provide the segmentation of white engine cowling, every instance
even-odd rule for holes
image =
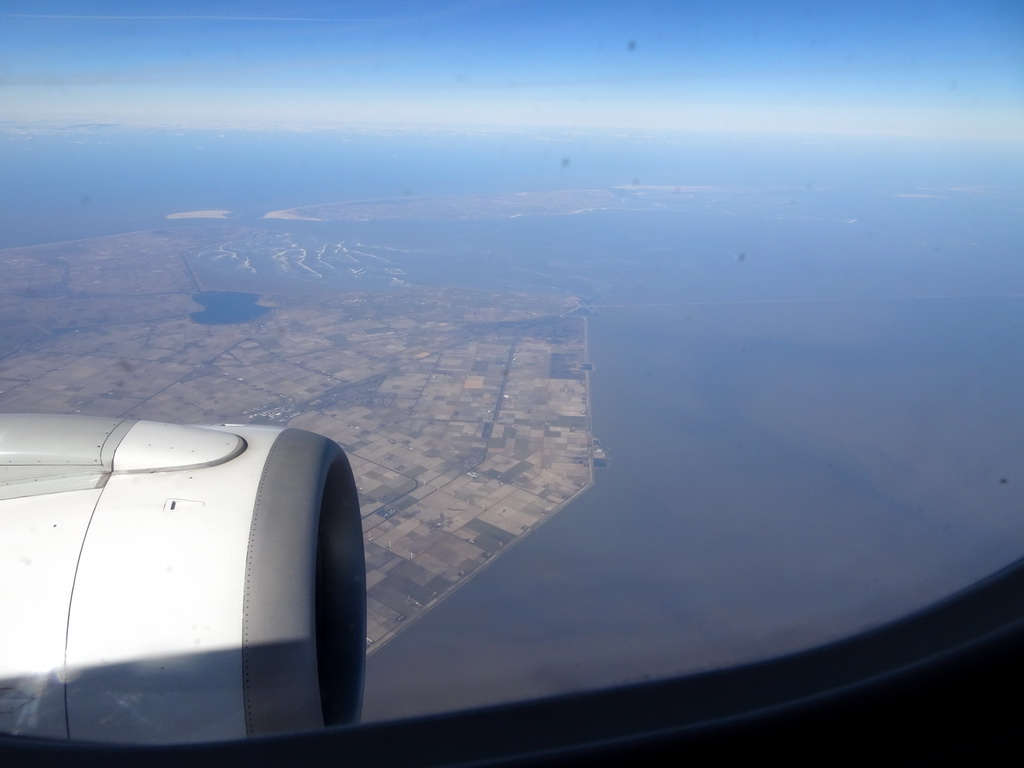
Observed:
[[[365,578],[358,500],[348,461],[335,442],[303,430],[253,426],[180,426],[141,421],[68,416],[0,415],[0,617],[0,732],[91,741],[162,743],[232,739],[355,721],[360,708],[365,642]]]

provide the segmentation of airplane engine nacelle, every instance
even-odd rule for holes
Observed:
[[[133,420],[65,416],[0,415],[0,718],[0,732],[77,740],[149,743],[232,739],[355,721],[360,710],[365,643],[365,577],[358,499],[348,460],[336,443],[307,431],[255,426],[180,426]]]

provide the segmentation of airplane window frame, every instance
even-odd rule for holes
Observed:
[[[233,742],[149,747],[63,742],[0,736],[0,759],[6,765],[136,765],[176,765],[186,760],[199,767],[232,758],[260,765],[283,765],[300,759],[306,765],[336,765],[339,760],[362,766],[592,764],[671,753],[687,757],[756,756],[774,750],[790,757],[821,758],[823,745],[831,745],[847,756],[886,756],[916,760],[995,757],[1019,732],[1018,711],[992,692],[1018,689],[1024,681],[1024,558],[983,581],[913,615],[856,636],[785,657],[732,668],[615,688],[443,714]]]

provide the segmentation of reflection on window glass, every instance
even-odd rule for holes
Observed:
[[[362,719],[379,720],[648,680],[780,656],[874,627],[949,596],[1019,558],[1024,549],[1021,495],[1024,275],[1018,256],[1023,215],[1022,11],[1003,3],[767,7],[739,0],[705,8],[690,4],[356,3],[340,11],[314,2],[280,7],[180,2],[147,11],[99,1],[85,11],[56,2],[7,4],[0,33],[6,63],[0,204],[0,414],[81,415],[84,430],[23,420],[1,428],[0,508],[11,522],[0,546],[0,598],[25,629],[0,639],[0,729],[55,738],[172,741],[224,739],[343,721],[340,690],[360,677],[325,650],[354,642],[367,653]],[[317,441],[315,470],[298,443],[270,450],[286,426],[322,435],[342,446],[354,472],[365,562],[366,630],[344,618],[353,606],[332,563],[354,557],[330,509],[345,507],[340,459]],[[305,714],[263,710],[258,686],[285,686]],[[101,735],[82,724],[108,707],[127,723]],[[174,675],[200,657],[204,682],[184,686]],[[175,711],[217,711],[199,727],[179,725]],[[305,522],[262,529],[272,507]],[[276,624],[262,600],[299,615]],[[145,423],[214,426],[171,433]],[[85,640],[89,623],[117,629]],[[118,680],[93,695],[84,681]]]

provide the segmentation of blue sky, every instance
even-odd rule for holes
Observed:
[[[537,2],[530,0],[291,2],[59,2],[8,0],[0,7],[0,120],[102,122],[181,126],[430,125],[562,126],[568,128],[750,130],[1024,138],[1024,3],[1014,2],[744,2]]]

